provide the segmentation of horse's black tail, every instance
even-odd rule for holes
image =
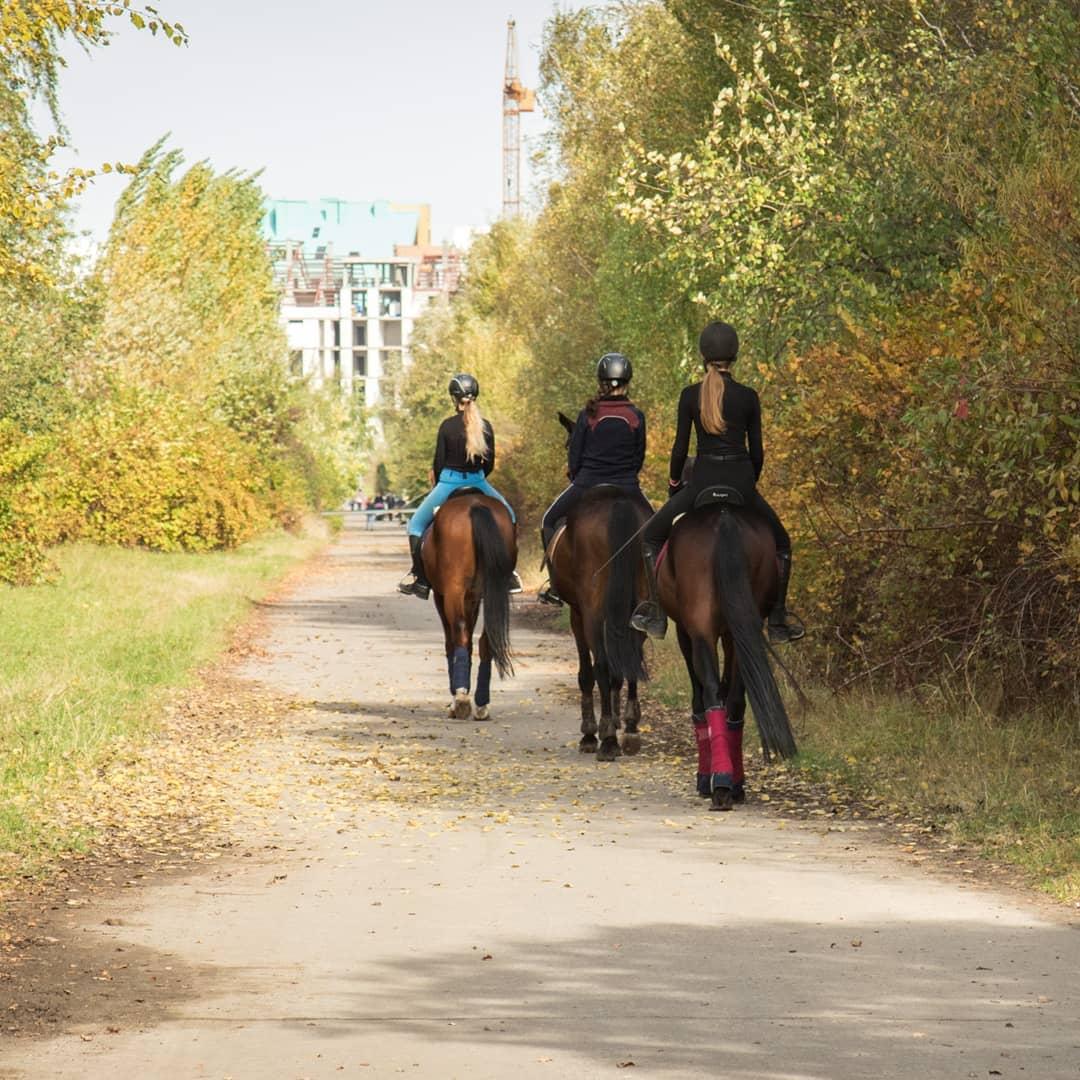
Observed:
[[[640,537],[631,540],[641,523],[634,502],[628,498],[618,498],[613,503],[608,523],[608,539],[610,550],[619,552],[609,565],[604,602],[602,634],[601,638],[611,674],[616,678],[637,681],[646,678],[643,654],[643,635],[630,628],[630,618],[637,600],[635,584],[642,565],[642,543]]]
[[[477,574],[481,581],[485,633],[500,677],[513,674],[512,656],[509,635],[509,593],[514,563],[490,508],[476,503],[470,510]]]
[[[749,573],[737,516],[729,511],[721,511],[714,557],[714,575],[722,611],[733,640],[738,667],[746,687],[758,728],[766,761],[775,753],[783,758],[795,755],[796,746],[789,720],[768,660],[762,633],[762,619],[750,587]]]

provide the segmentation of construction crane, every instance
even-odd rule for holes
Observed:
[[[502,216],[507,219],[519,216],[521,211],[521,164],[520,113],[535,111],[535,92],[522,86],[518,71],[518,57],[515,21],[511,18],[507,23],[507,48],[502,96],[503,102],[503,161]]]

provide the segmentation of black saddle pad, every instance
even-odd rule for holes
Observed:
[[[742,494],[734,487],[727,485],[712,485],[701,490],[696,496],[694,502],[694,508],[697,509],[716,506],[741,507],[746,504]]]

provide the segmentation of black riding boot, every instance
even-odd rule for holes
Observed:
[[[537,599],[542,603],[558,607],[563,606],[563,599],[559,597],[552,584],[550,578],[537,593]],[[554,534],[553,530],[542,527],[541,534],[543,557],[541,569],[546,565],[550,573],[552,568],[547,556],[549,546]]]
[[[768,615],[768,628],[769,640],[776,643],[785,643],[799,640],[805,635],[805,631],[797,617],[792,617],[786,608],[786,602],[791,570],[791,552],[782,552],[777,555],[779,570],[776,601]]]
[[[412,559],[411,578],[407,577],[399,583],[398,591],[406,595],[412,595],[422,599],[427,599],[430,592],[430,585],[427,581],[424,572],[421,551],[423,537],[409,535],[409,542]]]
[[[630,620],[631,627],[647,634],[652,637],[661,639],[665,636],[667,627],[667,618],[659,602],[656,569],[660,548],[647,542],[643,546],[643,552],[649,591],[649,599],[638,604]]]

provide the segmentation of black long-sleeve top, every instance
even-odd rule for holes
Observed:
[[[483,419],[483,427],[487,450],[483,459],[467,457],[464,418],[460,412],[443,421],[439,428],[432,468],[437,482],[440,472],[445,468],[466,472],[473,472],[482,469],[485,476],[492,471],[495,460],[495,440],[492,426],[487,419]]]
[[[761,430],[761,413],[759,397],[755,391],[725,373],[725,389],[722,410],[727,429],[721,434],[711,434],[702,428],[700,410],[701,382],[684,389],[679,399],[677,432],[671,453],[670,468],[671,484],[678,484],[681,480],[689,449],[691,426],[696,433],[697,455],[742,453],[747,455],[754,469],[755,478],[760,477],[764,460]]]
[[[600,483],[634,484],[644,461],[646,442],[646,423],[643,413],[623,396],[601,397],[592,412],[584,408],[579,414],[568,446],[568,471],[573,482],[581,487]]]

